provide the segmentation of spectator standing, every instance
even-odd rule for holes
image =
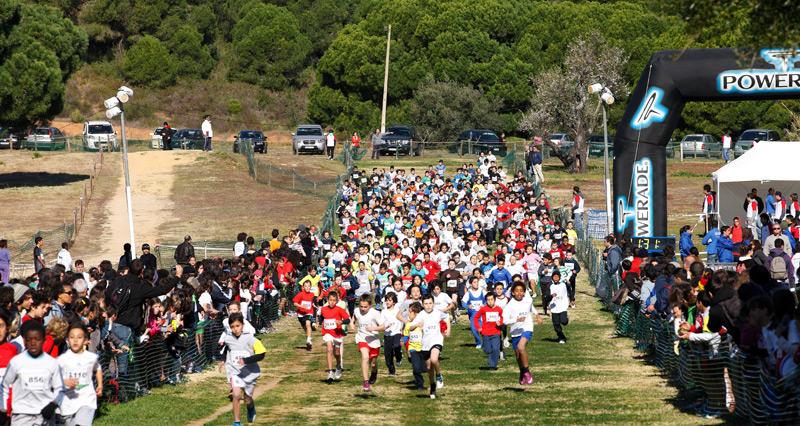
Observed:
[[[798,219],[798,215],[800,214],[800,201],[798,201],[798,194],[793,192],[790,196],[789,213],[794,219]]]
[[[379,151],[377,148],[378,143],[379,145],[380,139],[380,131],[381,130],[377,129],[373,132],[371,139],[372,149],[371,159],[379,159],[380,155]]]
[[[774,193],[774,202],[773,213],[771,217],[776,223],[780,223],[784,219],[787,212],[787,204],[783,197],[782,192],[779,191]]]
[[[334,150],[336,142],[334,133],[333,129],[329,129],[326,138],[326,143],[327,155],[329,160],[333,160],[334,156]]]
[[[0,283],[4,284],[8,284],[10,276],[10,264],[11,258],[10,253],[7,247],[7,240],[3,239],[0,239]]]
[[[360,148],[361,139],[357,132],[354,132],[351,138],[351,144],[352,148],[356,149]]]
[[[734,244],[731,239],[732,229],[728,226],[723,226],[720,230],[721,234],[716,241],[716,246],[718,261],[722,263],[731,263],[735,261],[733,254],[734,248]]]
[[[715,194],[713,193],[709,184],[705,184],[703,188],[703,196],[702,213],[706,227],[706,233],[710,230],[712,226],[710,223],[712,216],[713,218],[715,207]]]
[[[772,279],[784,285],[789,285],[790,287],[794,287],[796,280],[795,269],[790,256],[784,249],[784,241],[781,239],[775,239],[775,247],[771,249],[768,258],[767,267],[770,272],[770,275]]]
[[[711,229],[706,233],[701,242],[707,247],[707,260],[712,263],[717,261],[717,241],[720,236],[720,231],[716,225],[716,220],[712,220],[711,224]]]
[[[191,242],[193,240],[189,234],[184,237],[184,242],[177,246],[175,251],[174,258],[177,264],[184,265],[188,263],[190,258],[195,256],[194,248]]]
[[[234,255],[237,258],[244,254],[246,249],[245,242],[247,238],[247,233],[242,232],[237,235],[237,241],[234,245],[233,249]]]
[[[768,193],[766,197],[764,207],[766,211],[770,218],[774,217],[775,209],[775,192],[773,188],[769,188]]]
[[[723,148],[722,152],[723,158],[726,164],[730,161],[730,156],[732,141],[732,139],[730,135],[731,131],[727,131],[722,137],[722,148]]]
[[[173,130],[170,126],[166,120],[163,125],[161,136],[162,140],[162,150],[173,150],[171,145],[172,141]]]
[[[574,186],[573,191],[573,197],[571,207],[573,215],[574,223],[578,230],[583,230],[583,217],[585,209],[585,199],[580,190],[579,186]]]
[[[118,270],[122,270],[125,268],[129,267],[134,257],[131,251],[132,247],[131,247],[130,243],[125,243],[123,247],[124,252],[123,253],[119,260],[118,266]]]
[[[210,115],[205,115],[204,120],[201,126],[201,130],[203,134],[204,138],[204,142],[203,151],[212,152],[212,145],[213,131],[211,122]]]
[[[606,269],[609,274],[614,274],[620,271],[620,264],[622,260],[622,252],[621,248],[617,245],[614,236],[608,235],[605,240],[606,252]]]
[[[146,269],[150,269],[155,270],[157,269],[157,260],[155,256],[150,252],[150,246],[147,242],[142,245],[142,254],[140,258]]]
[[[544,183],[544,179],[542,171],[542,163],[543,159],[542,154],[538,147],[535,144],[532,148],[531,160],[532,172],[534,181],[540,184]],[[541,144],[541,137],[534,137],[534,142]]]
[[[63,242],[61,246],[61,250],[59,252],[57,256],[57,264],[63,265],[65,267],[65,271],[70,272],[72,269],[72,258],[70,253],[68,249],[68,242]]]
[[[37,273],[42,270],[45,266],[45,260],[43,251],[44,243],[43,237],[37,236],[35,239],[35,244],[33,252],[34,272]]]
[[[783,247],[786,248],[791,247],[791,242],[788,236],[782,233],[781,226],[778,224],[770,224],[769,227],[771,234],[768,236],[766,238],[763,245],[763,250],[764,254],[768,256],[772,249],[776,247],[776,240],[783,240]]]

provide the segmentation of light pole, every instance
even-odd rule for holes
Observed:
[[[104,102],[104,106],[107,108],[106,115],[109,120],[118,115],[120,115],[123,156],[123,166],[125,182],[125,191],[131,247],[134,258],[136,255],[136,247],[134,229],[130,179],[128,161],[128,154],[125,123],[124,116],[124,104],[128,102],[133,95],[133,90],[123,85],[118,90],[116,96],[108,99]]]
[[[383,92],[382,102],[381,121],[380,132],[383,133],[385,132],[386,122],[386,115],[387,103],[388,89],[389,67],[390,54],[391,32],[391,23],[388,27],[385,61],[384,83]]]
[[[607,106],[614,103],[613,93],[606,87],[598,83],[588,86],[588,92],[591,94],[597,93],[599,96],[603,114],[604,144],[604,174],[606,198],[607,226],[607,230],[606,234],[612,234],[614,230],[612,220],[613,222],[611,187],[609,167],[608,135],[607,126]]]

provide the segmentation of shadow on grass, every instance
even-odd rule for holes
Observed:
[[[89,179],[90,175],[84,174],[58,173],[39,172],[15,172],[11,173],[0,174],[0,189],[30,187],[46,187],[61,186],[80,181]]]

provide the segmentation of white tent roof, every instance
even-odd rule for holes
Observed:
[[[746,195],[752,188],[756,188],[760,197],[765,200],[769,187],[782,192],[787,202],[790,194],[796,192],[800,193],[800,142],[760,142],[741,156],[713,173],[712,176],[716,184],[717,196],[717,206],[721,225],[730,225],[737,216],[744,220],[745,214],[743,207]]]
[[[786,142],[760,142],[741,156],[718,170],[712,175],[718,183],[731,182],[754,181],[795,181],[800,180],[800,143]]]

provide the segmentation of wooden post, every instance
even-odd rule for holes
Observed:
[[[75,233],[77,233],[78,225],[78,211],[76,207],[73,211],[73,228]]]

